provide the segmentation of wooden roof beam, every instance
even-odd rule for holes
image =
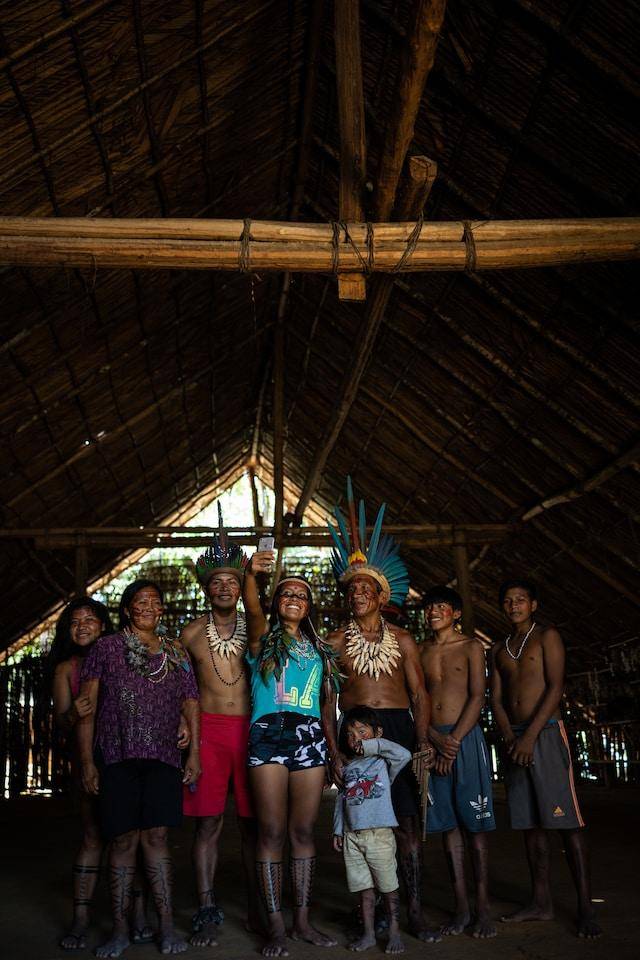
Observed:
[[[365,114],[361,58],[359,0],[339,0],[334,5],[335,46],[337,98],[340,143],[339,221],[364,222],[364,194],[366,178],[366,147]],[[362,301],[366,299],[366,281],[363,273],[355,272],[338,276],[338,293],[340,299]]]
[[[55,41],[62,37],[70,30],[81,24],[105,8],[113,5],[117,0],[99,0],[93,4],[89,4],[71,16],[65,17],[57,27],[38,35],[35,39],[27,43],[0,59],[0,69],[5,69],[23,59],[39,48]]]
[[[396,420],[404,426],[418,441],[456,469],[474,484],[490,493],[499,501],[509,507],[516,516],[520,506],[505,493],[503,489],[469,468],[461,461],[416,427],[412,419],[405,414],[403,410],[391,404],[383,398],[364,387],[363,393],[378,410],[381,404],[390,411]],[[579,564],[588,570],[614,590],[636,605],[640,607],[640,596],[619,580],[597,566],[590,557],[570,547],[547,527],[542,518],[535,518],[532,522],[538,531]]]
[[[94,274],[97,269],[131,267],[137,269],[188,269],[236,271],[331,273],[335,266],[335,236],[332,224],[251,221],[249,239],[244,221],[214,220],[151,220],[0,217],[0,264],[61,265],[85,268]],[[413,244],[414,220],[401,223],[348,224],[351,242],[346,242],[345,227],[339,227],[339,273],[358,271],[370,241],[373,249],[371,268],[375,273],[508,269],[600,261],[637,259],[640,255],[640,218],[600,218],[596,219],[428,222]]]
[[[640,441],[638,441],[628,449],[590,477],[559,493],[544,499],[523,514],[520,521],[525,522],[558,505],[566,503],[583,496],[595,489],[625,468],[640,462]]]
[[[374,220],[390,220],[396,198],[398,185],[409,147],[413,139],[416,118],[421,102],[427,78],[434,62],[436,48],[446,9],[446,0],[417,0],[412,7],[412,20],[407,29],[406,40],[403,45],[397,83],[394,96],[395,108],[391,127],[386,133],[375,185],[374,202]]]
[[[345,372],[339,398],[321,436],[302,491],[295,509],[295,517],[297,525],[301,523],[305,510],[317,491],[326,463],[333,449],[357,395],[361,380],[369,361],[394,285],[393,276],[376,277],[362,320],[358,339],[358,351]],[[409,164],[409,184],[403,191],[401,213],[411,217],[422,211],[436,177],[437,167],[436,162],[424,157],[415,157]]]

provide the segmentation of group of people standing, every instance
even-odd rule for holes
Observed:
[[[72,602],[61,617],[54,646],[54,707],[57,722],[73,744],[74,780],[80,803],[84,837],[74,865],[74,919],[61,944],[66,950],[86,947],[91,901],[103,846],[108,843],[113,932],[95,952],[100,957],[117,957],[132,943],[157,939],[160,953],[181,953],[188,945],[174,930],[168,830],[186,815],[195,820],[192,856],[197,895],[190,943],[213,947],[225,914],[213,891],[228,788],[234,790],[248,897],[247,928],[264,937],[264,956],[288,956],[287,937],[328,948],[337,942],[314,927],[309,919],[316,859],[314,830],[325,786],[337,785],[332,845],[343,853],[349,890],[359,897],[359,932],[348,945],[359,952],[373,945],[383,926],[389,954],[405,950],[400,932],[399,875],[405,892],[408,932],[426,943],[470,929],[475,938],[495,937],[488,892],[488,833],[495,828],[489,755],[478,722],[485,700],[487,673],[483,645],[459,631],[462,601],[448,586],[429,589],[422,600],[430,638],[419,646],[394,616],[407,594],[408,576],[394,540],[382,533],[383,507],[368,539],[363,504],[357,517],[349,484],[347,519],[337,508],[332,567],[346,598],[349,622],[323,639],[315,631],[312,589],[303,576],[283,575],[275,586],[269,619],[263,613],[258,582],[273,570],[273,550],[257,550],[250,559],[221,532],[195,566],[208,603],[208,613],[185,626],[178,641],[168,637],[162,625],[164,599],[159,585],[143,579],[128,585],[120,601],[118,630],[114,632],[106,607],[87,597]],[[537,598],[534,584],[515,579],[502,585],[499,600],[512,628],[509,637],[491,649],[491,709],[508,754],[507,787],[512,827],[523,830],[534,891],[531,904],[505,920],[520,921],[551,918],[548,831],[561,829],[578,896],[578,934],[590,938],[600,934],[591,903],[587,854],[560,705],[563,692],[564,649],[557,630],[536,623]],[[455,893],[455,915],[438,931],[429,930],[422,912],[421,840],[426,811],[426,831],[442,833]],[[293,922],[288,932],[282,910],[284,851],[288,840]],[[146,877],[160,923],[156,935],[145,920],[142,876]],[[469,846],[475,884],[475,908],[472,914],[465,874],[465,849]],[[422,798],[414,771],[417,761],[432,772],[421,780]],[[378,893],[387,916],[375,915]]]

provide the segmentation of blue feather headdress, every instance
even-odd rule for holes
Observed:
[[[382,588],[383,604],[391,603],[400,606],[406,597],[409,587],[409,577],[406,567],[399,554],[399,548],[394,538],[381,532],[386,505],[380,506],[368,546],[366,546],[366,515],[364,502],[360,500],[357,518],[351,478],[347,476],[348,519],[345,518],[338,507],[334,507],[337,527],[328,522],[328,528],[335,544],[331,560],[335,579],[342,585],[346,585],[355,575],[370,575]]]
[[[241,584],[244,576],[244,569],[248,561],[246,554],[238,544],[230,544],[224,526],[221,508],[218,502],[218,522],[219,528],[218,533],[213,535],[213,545],[206,548],[205,552],[198,559],[196,563],[196,574],[201,586],[206,587],[214,573],[224,572],[236,576]]]

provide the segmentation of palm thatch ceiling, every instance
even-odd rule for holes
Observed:
[[[347,471],[368,501],[387,500],[393,522],[501,522],[520,518],[546,498],[570,489],[583,495],[529,518],[500,544],[472,546],[474,596],[480,627],[497,632],[496,583],[510,571],[527,572],[542,581],[545,607],[588,667],[606,657],[606,646],[637,631],[640,496],[637,457],[640,399],[637,271],[631,262],[540,269],[466,274],[416,273],[398,278],[369,364],[314,498],[322,509],[341,493]],[[332,3],[297,0],[87,0],[14,0],[1,6],[0,214],[20,216],[286,218],[291,214],[301,148],[310,151],[296,219],[314,221],[338,218],[339,158]],[[2,316],[0,423],[4,469],[3,528],[155,524],[185,511],[199,494],[228,482],[247,464],[254,441],[267,479],[273,466],[273,425],[270,383],[274,324],[282,283],[281,276],[10,267],[0,273]],[[430,219],[588,217],[639,215],[640,138],[638,134],[640,4],[634,0],[450,0],[409,152],[437,159],[439,172],[424,214]],[[285,474],[293,508],[358,343],[364,306],[338,301],[335,277],[295,275],[285,320]],[[374,195],[376,166],[395,110],[394,89],[412,5],[404,0],[361,0],[361,29],[369,170]],[[74,587],[73,554],[3,540],[1,647],[8,646]],[[444,547],[407,551],[416,587],[453,577],[451,551]],[[306,130],[301,120],[311,49],[318,79]],[[90,552],[91,576],[114,564],[117,550]],[[320,13],[320,30],[311,29],[313,10]]]

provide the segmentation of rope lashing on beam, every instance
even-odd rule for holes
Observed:
[[[424,224],[424,218],[421,213],[410,235],[407,237],[405,249],[401,257],[391,270],[390,273],[398,273],[402,270],[404,266],[411,258],[415,250],[420,238]]]
[[[336,277],[339,272],[339,251],[341,231],[344,231],[345,243],[349,244],[359,260],[362,273],[367,276],[373,275],[374,269],[374,236],[373,223],[369,221],[366,222],[365,246],[367,251],[366,260],[362,255],[361,251],[351,235],[346,221],[331,221],[332,233],[332,272]]]
[[[245,273],[250,273],[250,262],[251,218],[245,218],[243,222],[243,230],[240,239],[240,244],[238,260],[238,267],[240,272]]]
[[[463,238],[465,245],[466,254],[465,269],[466,273],[471,274],[476,271],[477,258],[475,241],[470,221],[466,219],[463,223]]]

